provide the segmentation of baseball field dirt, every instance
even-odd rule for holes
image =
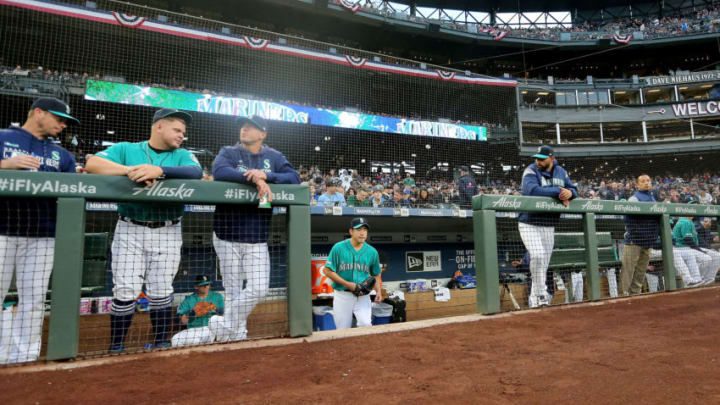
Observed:
[[[295,344],[209,352],[174,351],[163,353],[128,356],[115,363],[40,372],[38,365],[0,369],[2,404],[100,403],[107,404],[147,403],[174,404],[206,403],[211,404],[290,404],[301,403],[462,404],[635,404],[720,403],[720,286],[603,302],[599,304],[556,307],[427,328]],[[84,365],[81,360],[63,366]]]

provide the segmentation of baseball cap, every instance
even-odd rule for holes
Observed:
[[[251,118],[245,117],[239,117],[237,120],[238,125],[241,127],[246,123],[248,123],[254,126],[264,132],[267,132],[267,126],[268,128],[267,120],[257,115],[253,115]]]
[[[546,145],[541,145],[543,146],[538,147],[537,152],[533,157],[542,159],[546,159],[550,157],[554,156],[554,152],[552,148],[550,146]]]
[[[153,117],[153,124],[159,120],[165,118],[174,117],[179,118],[185,121],[186,125],[192,124],[193,117],[189,113],[175,109],[164,108],[166,109],[161,109],[156,111]]]
[[[67,122],[79,125],[80,124],[79,120],[75,118],[70,115],[70,108],[68,104],[56,98],[46,97],[42,97],[44,98],[39,98],[34,101],[30,108],[32,110],[36,108],[52,113],[54,115],[66,118],[69,121]]]
[[[212,283],[209,279],[207,275],[198,275],[196,278],[195,285],[198,286],[210,285]]]
[[[357,217],[359,218],[354,218],[351,222],[351,228],[354,229],[358,229],[364,226],[370,229],[369,223],[368,223],[366,219],[362,217]]]

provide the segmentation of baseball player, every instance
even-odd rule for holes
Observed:
[[[625,243],[623,250],[622,265],[620,276],[619,291],[620,295],[637,294],[641,293],[645,279],[645,275],[649,262],[652,248],[656,243],[660,234],[660,224],[657,216],[626,215],[624,221],[626,226]],[[652,192],[652,183],[649,175],[643,174],[637,177],[637,191],[629,198],[629,202],[656,202]]]
[[[209,319],[213,316],[218,314],[222,314],[224,309],[224,298],[221,294],[210,290],[212,283],[206,275],[197,275],[195,285],[195,293],[186,297],[178,308],[177,312],[180,317],[181,323],[187,325],[187,329],[180,332],[174,335],[171,340],[172,347],[177,347],[203,344],[212,342],[214,337],[211,332],[208,326]]]
[[[693,281],[693,282],[687,285],[691,287],[702,285],[714,281],[714,275],[710,281],[707,268],[713,261],[711,257],[703,252],[698,243],[697,231],[691,217],[680,217],[674,227],[672,235],[676,248],[673,253],[680,256],[687,266]],[[697,202],[691,199],[688,204],[694,204]]]
[[[371,326],[371,303],[369,292],[360,292],[359,285],[371,277],[375,278],[373,289],[376,291],[375,302],[382,302],[381,285],[381,269],[377,250],[366,242],[370,227],[365,218],[354,218],[351,222],[349,232],[350,238],[335,244],[332,248],[325,264],[325,274],[333,281],[334,295],[333,304],[334,320],[337,329],[351,328],[353,315],[355,315],[358,327]]]
[[[7,295],[14,272],[19,298],[18,307],[10,328],[9,336],[10,346],[4,345],[0,348],[0,364],[35,361],[40,354],[42,326],[45,310],[44,304],[53,263],[56,219],[56,199],[26,198],[0,198],[0,295],[2,303]],[[75,160],[72,154],[65,149],[53,143],[49,138],[56,137],[70,124],[79,124],[78,120],[72,117],[68,104],[54,98],[38,98],[31,106],[24,126],[0,130],[0,169],[51,172],[75,173]],[[3,325],[4,330],[9,325]]]
[[[709,256],[710,260],[708,261],[703,273],[703,285],[713,284],[720,265],[720,253],[713,249],[712,248],[712,243],[720,242],[720,238],[719,238],[711,233],[710,229],[712,222],[711,218],[707,217],[703,217],[696,226],[696,229],[698,236],[699,245],[703,253]]]
[[[119,219],[115,229],[112,246],[113,300],[111,307],[111,338],[110,353],[124,352],[126,334],[131,324],[136,305],[135,301],[145,283],[154,340],[146,345],[146,349],[157,347],[168,347],[170,343],[168,337],[172,315],[172,282],[180,264],[182,239],[180,220],[184,212],[184,204],[172,203],[118,203]],[[149,186],[158,180],[167,178],[201,179],[202,169],[196,158],[188,151],[180,147],[185,139],[186,126],[192,122],[192,116],[188,113],[173,109],[161,109],[154,114],[149,141],[133,143],[118,143],[90,158],[85,169],[92,174],[127,176],[133,181]]]
[[[532,279],[532,287],[528,298],[530,307],[545,306],[550,305],[548,293],[546,286],[546,275],[554,245],[554,235],[555,227],[559,222],[560,214],[541,214],[524,212],[518,214],[518,227],[521,238],[530,255],[530,271]],[[556,163],[553,150],[550,146],[544,145],[537,148],[537,152],[534,156],[535,162],[527,167],[523,172],[521,193],[525,196],[538,196],[558,198],[565,205],[578,196],[576,185],[570,179],[566,171]]]
[[[226,299],[224,316],[213,316],[208,325],[219,342],[242,340],[247,337],[247,318],[257,304],[267,295],[270,277],[270,260],[267,243],[272,215],[272,210],[249,205],[218,204],[214,216],[214,247],[219,259]],[[300,184],[299,174],[281,153],[262,144],[267,136],[267,122],[257,115],[250,118],[240,118],[238,122],[240,129],[240,143],[222,148],[213,164],[214,180],[227,181],[256,186],[260,200],[265,196],[269,202],[273,196],[267,183],[284,184]],[[243,278],[247,283],[243,289]]]

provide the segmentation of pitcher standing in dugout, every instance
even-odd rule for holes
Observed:
[[[364,218],[356,218],[351,221],[349,232],[350,238],[335,244],[332,248],[325,265],[325,273],[333,282],[332,286],[334,290],[333,307],[334,319],[337,329],[351,328],[353,315],[355,315],[358,327],[371,326],[372,309],[369,291],[360,291],[359,285],[366,281],[368,277],[375,277],[374,288],[376,293],[375,302],[382,302],[381,285],[381,270],[378,251],[366,242],[370,226]]]
[[[118,203],[119,218],[114,234],[112,246],[113,300],[111,307],[111,340],[110,353],[124,352],[126,335],[131,325],[137,299],[145,282],[154,341],[146,343],[146,349],[170,346],[169,335],[172,317],[172,283],[180,265],[182,238],[181,218],[184,213],[184,203]],[[192,116],[188,113],[172,109],[161,109],[154,114],[150,140],[136,143],[118,143],[90,158],[85,169],[94,174],[125,176],[136,182],[149,186],[163,178],[198,179],[202,178],[202,169],[196,158],[188,151],[180,147],[185,139],[186,125],[192,123]]]
[[[247,318],[255,307],[268,293],[270,278],[270,259],[267,242],[273,210],[250,205],[218,204],[214,214],[213,233],[213,244],[219,259],[223,285],[225,289],[225,316],[213,316],[209,322],[210,330],[220,342],[243,340],[247,337]],[[266,120],[258,116],[238,119],[240,142],[235,145],[222,148],[213,164],[213,175],[215,180],[256,186],[259,198],[273,199],[268,183],[283,184],[300,184],[299,174],[279,151],[263,145],[268,130]],[[243,281],[246,277],[246,285],[243,289]]]

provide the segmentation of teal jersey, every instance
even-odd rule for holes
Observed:
[[[379,256],[377,250],[365,242],[359,251],[352,246],[349,238],[343,241],[336,243],[332,248],[325,265],[329,269],[335,272],[343,279],[354,283],[360,283],[369,276],[376,276],[381,274],[381,270],[379,260]],[[337,290],[347,290],[345,287],[333,282],[332,287]]]
[[[672,236],[676,246],[681,247],[686,247],[690,246],[684,240],[689,237],[695,242],[694,246],[698,246],[698,237],[696,229],[694,224],[689,218],[681,217],[678,221],[673,229]]]
[[[147,141],[135,143],[124,142],[116,144],[105,150],[97,153],[96,155],[121,165],[132,166],[144,164],[164,167],[187,166],[201,166],[195,157],[188,150],[180,148],[168,151],[157,152],[150,148]],[[141,221],[162,221],[178,219],[184,214],[184,204],[168,203],[118,203],[118,213],[122,216]]]
[[[224,312],[224,297],[219,293],[213,291],[209,291],[208,295],[205,299],[201,299],[196,293],[186,297],[182,302],[177,311],[178,315],[189,315],[188,328],[194,328],[207,326],[211,316],[221,314]],[[190,314],[197,303],[203,301],[215,304],[217,310],[209,312],[201,318]]]

